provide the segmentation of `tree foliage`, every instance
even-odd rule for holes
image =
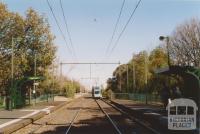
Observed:
[[[121,65],[117,67],[117,68],[113,73],[113,77],[116,78],[115,81],[111,78],[107,81],[107,89],[110,89],[115,92],[139,92],[146,93],[144,92],[155,93],[159,93],[163,89],[163,85],[167,84],[168,88],[171,89],[175,85],[179,85],[179,87],[183,89],[182,85],[183,80],[179,76],[175,76],[168,78],[165,76],[155,74],[155,70],[159,68],[168,67],[168,51],[169,53],[171,65],[190,66],[200,67],[200,23],[199,19],[192,19],[182,24],[177,27],[169,38],[169,48],[167,51],[167,47],[160,46],[153,49],[147,56],[147,52],[143,51],[139,52],[139,53],[134,55],[132,59],[126,64]],[[147,85],[145,80],[147,76]],[[128,71],[127,69],[128,66]],[[127,77],[128,73],[128,78]]]
[[[172,35],[170,37],[170,51],[169,49],[171,59],[173,59],[174,63],[174,64],[183,66],[188,65],[186,66],[191,66],[200,67],[200,20],[194,18],[178,26],[177,27],[174,31]]]
[[[26,12],[25,17],[20,16],[18,13],[10,12],[4,4],[0,4],[0,84],[1,90],[8,91],[11,85],[11,65],[12,51],[14,55],[13,62],[14,60],[14,80],[22,78],[26,76],[34,76],[34,62],[36,57],[36,65],[37,63],[36,70],[37,76],[45,76],[46,70],[52,63],[55,58],[56,47],[53,43],[54,37],[50,31],[50,27],[48,21],[44,16],[40,15],[34,10],[30,8]],[[33,83],[27,83],[26,88],[31,87]],[[13,44],[13,50],[11,49]]]
[[[163,47],[158,47],[151,51],[149,55],[146,51],[142,51],[137,54],[134,54],[133,58],[126,64],[121,65],[117,67],[117,68],[113,73],[113,77],[117,79],[112,79],[110,78],[107,82],[107,89],[111,89],[115,92],[133,92],[137,93],[154,92],[159,92],[159,90],[162,86],[162,83],[167,80],[164,77],[156,75],[155,72],[156,69],[167,66],[167,56],[166,51]],[[128,78],[127,77],[128,74]],[[128,79],[128,83],[127,80]]]

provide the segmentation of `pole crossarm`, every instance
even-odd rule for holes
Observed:
[[[120,62],[109,62],[111,63],[107,62],[62,62],[59,64],[120,64]]]
[[[79,79],[99,79],[99,77],[90,77],[92,78],[88,77],[84,77]]]

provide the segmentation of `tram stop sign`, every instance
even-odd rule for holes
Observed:
[[[39,85],[38,81],[37,84],[35,81],[34,85],[37,86]]]
[[[35,76],[33,77],[29,77],[26,79],[31,80],[44,80],[44,77],[40,76]]]

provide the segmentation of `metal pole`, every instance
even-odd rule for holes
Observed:
[[[129,91],[128,85],[129,87],[129,76],[128,67],[128,63],[126,67],[128,68],[126,68],[127,70],[127,90],[129,93],[128,89]]]
[[[91,83],[92,83],[91,78],[91,65],[90,63],[90,88],[92,88],[92,84]]]
[[[62,79],[62,61],[60,64],[60,79]]]
[[[168,65],[170,71],[170,67],[171,65],[170,60],[169,47],[169,37],[168,36],[164,39],[166,39],[166,43],[167,51]],[[168,88],[170,88],[170,73],[168,76]]]
[[[133,89],[134,91],[136,86],[135,83],[135,68],[134,59],[133,61]],[[134,56],[132,57],[134,58]]]
[[[168,65],[170,68],[170,60],[169,47],[169,37],[167,35],[166,39],[166,43],[167,51],[167,55],[168,57],[167,56],[168,60]]]
[[[54,89],[55,91],[54,87],[55,89],[54,82],[54,77],[55,79],[54,72],[54,64],[53,66],[53,82],[52,80],[53,88],[52,86],[53,90],[52,88],[53,101],[54,101]]]
[[[146,104],[148,104],[147,95],[147,85],[148,73],[147,75],[148,71],[147,60],[147,56],[148,56],[146,52],[145,55],[145,86],[146,92],[145,90],[146,94],[146,98],[145,96],[146,100],[145,98],[146,102]]]
[[[12,52],[11,65],[11,86],[13,89],[13,85],[14,71],[14,46],[13,37],[12,40]]]
[[[90,66],[90,79],[92,75],[91,72],[92,74],[91,69],[91,65],[94,64],[108,65],[113,64],[120,64],[120,62],[116,63],[118,62],[114,63],[113,61],[113,63],[109,62],[111,63],[101,62],[97,62],[99,63],[93,62],[65,62],[61,63],[61,71],[62,73],[62,65],[65,64],[89,64]],[[61,75],[62,75],[63,74],[61,74]],[[91,85],[90,86],[91,88]]]
[[[91,79],[91,63],[90,65],[90,81]]]
[[[74,91],[74,82],[73,78],[71,78],[72,80],[72,88]]]
[[[119,76],[120,76],[120,91],[122,91],[122,85],[121,76],[121,72]]]
[[[11,89],[9,93],[9,103],[8,101],[9,105],[8,103],[8,109],[11,110],[12,110],[13,104],[13,95],[12,97],[13,92],[14,78],[14,40],[12,36],[12,50],[11,65]]]
[[[36,76],[36,52],[34,50],[34,76]],[[33,87],[34,93],[35,103],[36,105],[36,90],[35,79],[34,82]]]

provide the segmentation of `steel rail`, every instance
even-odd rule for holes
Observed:
[[[83,103],[84,104],[81,100],[82,104],[81,102],[82,106],[78,109],[80,110],[77,110],[74,116],[70,122],[70,124],[65,134],[68,134],[70,132],[71,128],[79,114],[83,107]]]
[[[40,129],[46,126],[47,124],[48,126],[48,122],[52,121],[57,115],[56,113],[58,113],[62,110],[69,106],[69,105],[74,104],[72,103],[78,99],[76,99],[73,101],[66,102],[66,104],[65,104],[61,107],[56,110],[54,110],[56,111],[52,113],[52,116],[50,112],[49,117],[50,118],[48,118],[40,124],[39,125],[39,126],[32,130],[29,134],[33,134],[39,130]],[[38,120],[34,121],[35,122]]]
[[[97,104],[101,110],[106,116],[109,120],[115,129],[118,133],[118,134],[122,134],[122,133],[114,122],[110,117],[101,106],[97,100],[95,100]]]
[[[61,107],[56,110],[54,114],[53,112],[52,114],[53,114],[52,116],[50,112],[49,118],[46,119],[48,120],[46,120],[40,124],[39,125],[39,126],[32,130],[29,134],[33,134],[40,129],[47,125],[49,121],[50,122],[53,118],[54,120],[54,117],[57,115],[55,113],[57,113],[64,109],[65,108],[73,102],[74,101],[70,101],[68,102]]]
[[[67,134],[68,134],[71,128],[74,123],[74,122],[78,116],[78,115],[80,112],[82,108],[81,108],[78,110],[77,111],[73,119],[71,120],[70,125],[67,130],[66,133]]]
[[[155,134],[159,134],[161,133],[156,130],[146,125],[144,122],[140,121],[136,118],[130,115],[126,112],[120,109],[114,105],[108,102],[103,99],[101,99],[103,102],[111,106],[118,111],[125,115],[132,120],[136,122],[150,131]]]

